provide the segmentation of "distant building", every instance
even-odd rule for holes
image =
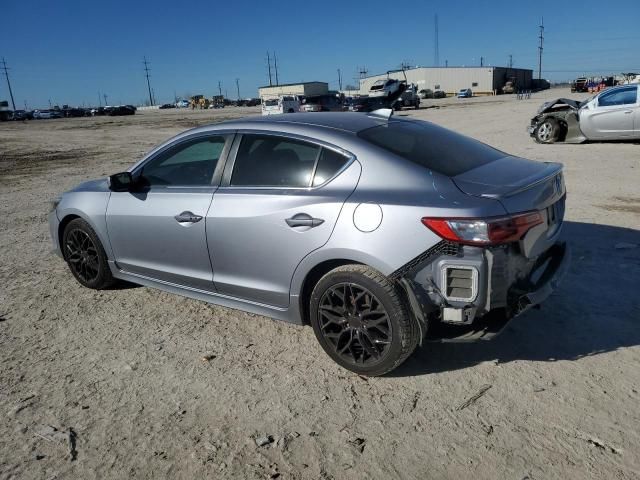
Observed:
[[[474,95],[491,95],[495,93],[499,93],[507,81],[515,81],[517,90],[527,90],[532,88],[532,69],[526,69],[488,66],[490,67],[418,67],[404,71],[408,82],[416,84],[419,90],[427,89],[444,91],[449,94],[454,94],[463,89],[470,88]],[[360,80],[360,94],[367,94],[372,84],[378,80],[387,78],[387,73],[364,78]],[[389,74],[389,77],[404,80],[403,71],[396,71]]]
[[[282,95],[287,95],[310,96],[326,94],[328,93],[328,83],[324,82],[313,81],[313,82],[294,83],[288,84],[282,84],[275,86],[267,86],[259,87],[258,91],[260,99],[278,97]]]

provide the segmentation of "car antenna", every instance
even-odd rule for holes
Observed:
[[[369,115],[374,116],[380,117],[388,120],[393,114],[393,109],[389,108],[380,108],[382,109],[377,109],[369,113]]]

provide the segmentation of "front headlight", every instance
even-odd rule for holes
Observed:
[[[58,197],[54,199],[49,201],[49,212],[51,212],[55,211],[57,207],[61,200],[61,197]]]

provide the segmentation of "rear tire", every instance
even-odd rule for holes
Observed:
[[[310,321],[317,339],[324,350],[336,363],[355,373],[368,376],[378,376],[390,372],[406,360],[415,349],[419,341],[420,333],[416,319],[411,315],[400,293],[392,282],[374,269],[363,265],[345,265],[332,270],[320,279],[313,290],[310,301]]]
[[[64,229],[61,248],[64,258],[77,281],[85,287],[98,290],[108,288],[114,284],[115,280],[111,273],[105,251],[97,235],[88,223],[80,217],[68,223]]]
[[[557,120],[551,118],[547,118],[537,126],[534,133],[536,141],[539,143],[549,144],[557,141],[559,137],[561,132],[561,128]]]

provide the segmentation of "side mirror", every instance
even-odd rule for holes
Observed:
[[[132,190],[134,185],[133,177],[130,172],[120,172],[122,173],[117,173],[108,177],[108,183],[110,191],[119,192],[128,192]]]

